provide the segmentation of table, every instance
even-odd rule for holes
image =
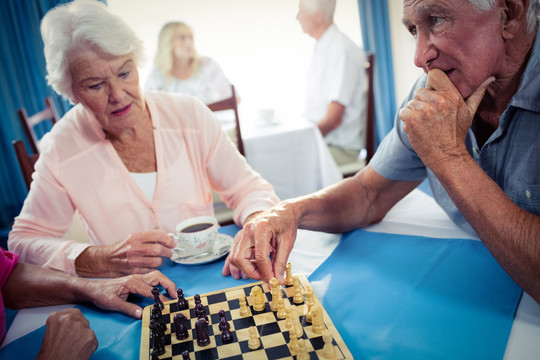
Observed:
[[[416,189],[392,209],[381,223],[340,236],[300,230],[290,259],[296,272],[305,273],[351,351],[359,358],[440,358],[472,358],[536,359],[540,350],[540,306],[525,293],[521,298],[521,290],[509,279],[480,242],[455,227],[430,197]],[[121,314],[103,312],[91,306],[79,305],[98,337],[100,345],[93,359],[138,359],[141,323]],[[48,314],[59,307],[21,310],[9,330],[0,353],[0,358],[8,358],[18,352],[18,359],[31,358],[37,353],[44,331],[43,325]],[[238,285],[238,281],[220,276],[223,261],[201,266],[183,266],[168,262],[161,269],[183,288],[186,296],[213,291]],[[335,290],[347,286],[346,294],[350,292],[360,306]],[[223,227],[221,231],[232,234],[239,229],[233,226]],[[151,299],[134,299],[144,306],[152,303]],[[355,274],[349,278],[342,274]]]
[[[286,199],[308,194],[340,181],[343,176],[329,151],[319,130],[314,124],[300,117],[283,117],[274,122],[252,121],[249,113],[242,113],[241,118],[241,128],[246,158],[251,167],[272,184],[277,195],[282,199]],[[232,125],[230,121],[222,120],[226,130]]]

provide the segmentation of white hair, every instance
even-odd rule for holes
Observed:
[[[540,17],[540,0],[530,0],[530,1],[526,17],[527,25],[527,31],[530,33],[535,32],[538,25],[538,21]],[[475,10],[477,12],[489,11],[495,4],[497,0],[468,0],[470,4]]]
[[[142,42],[132,29],[119,17],[111,13],[108,7],[102,2],[95,0],[77,0],[73,2],[58,6],[47,12],[41,23],[41,32],[43,40],[48,82],[56,92],[68,98],[73,100],[72,81],[69,69],[70,54],[86,49],[95,49],[114,56],[132,55],[135,62],[139,67],[144,60],[144,47]]]
[[[326,21],[333,21],[333,17],[335,12],[336,4],[336,0],[303,0],[303,4],[306,9],[309,13],[313,13],[317,11],[317,10],[321,10],[324,15]]]

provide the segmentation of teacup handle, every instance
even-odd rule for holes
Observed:
[[[176,245],[172,250],[174,252],[178,253],[182,252],[186,250],[185,248],[179,246],[178,244],[179,238],[176,234],[172,233],[168,233],[167,235],[173,239],[175,241]]]

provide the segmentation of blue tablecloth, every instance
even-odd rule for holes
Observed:
[[[516,310],[522,291],[503,270],[480,241],[459,239],[437,239],[422,237],[385,234],[356,230],[343,236],[339,245],[330,257],[311,276],[309,280],[340,333],[356,359],[502,359]]]
[[[331,256],[309,278],[318,296],[356,359],[502,359],[521,291],[499,266],[481,242],[456,239],[441,239],[374,233],[358,230],[344,235],[340,244]],[[99,342],[99,347],[92,359],[139,359],[141,322],[122,314],[105,312],[90,306],[78,306],[89,320]],[[241,285],[238,281],[220,276],[224,260],[213,263],[197,266],[180,265],[169,261],[160,269],[190,296]],[[0,359],[33,359],[39,350],[44,331],[43,327],[17,340],[0,350]],[[133,301],[143,306],[150,305],[152,300],[134,296]],[[235,225],[219,230],[232,235],[239,229]],[[251,280],[239,280],[245,284]]]

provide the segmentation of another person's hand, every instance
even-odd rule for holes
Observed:
[[[64,360],[80,359],[82,360],[89,359],[98,347],[98,342],[94,332],[90,328],[88,320],[83,315],[79,309],[74,308],[52,313],[47,319],[45,333],[40,351],[36,359],[41,360]]]
[[[91,246],[86,249],[79,255],[75,261],[76,270],[78,275],[86,277],[114,277],[132,274],[144,274],[160,267],[163,263],[163,258],[170,258],[172,255],[172,250],[175,246],[174,240],[164,232],[155,230],[155,231],[144,232],[132,234],[125,239],[110,245],[104,246]]]
[[[428,168],[433,169],[433,167],[460,156],[469,156],[465,145],[465,140],[467,133],[470,128],[477,109],[484,95],[486,87],[495,79],[490,77],[480,85],[476,91],[465,100],[463,98],[448,76],[441,69],[434,69],[429,72],[426,88],[421,88],[416,91],[414,99],[408,102],[406,106],[398,113],[405,125],[405,129],[414,149]]]
[[[153,296],[151,291],[154,286],[160,285],[167,290],[167,292],[171,298],[176,298],[176,286],[172,281],[159,271],[155,270],[147,274],[141,275],[131,275],[114,279],[110,279],[101,281],[87,281],[86,285],[84,290],[89,301],[93,303],[98,307],[106,310],[119,311],[140,320],[142,313],[142,308],[135,304],[125,301],[130,294],[136,294],[151,298]],[[161,301],[165,301],[170,300],[160,294]]]
[[[223,276],[231,275],[236,279],[248,277],[254,279],[268,281],[275,276],[283,285],[284,281],[283,276],[289,255],[293,248],[296,237],[298,220],[296,215],[288,202],[283,202],[252,218],[244,224],[244,228],[236,235],[229,255],[223,269]]]

